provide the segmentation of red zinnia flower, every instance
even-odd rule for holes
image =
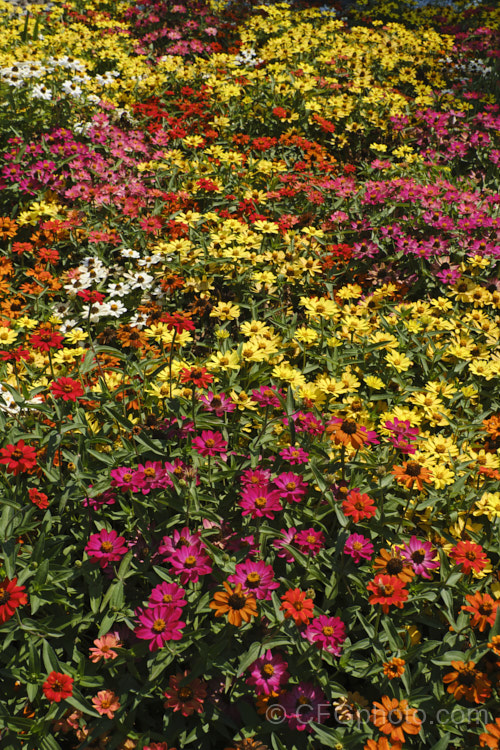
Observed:
[[[481,545],[468,540],[466,541],[459,541],[456,546],[451,549],[450,556],[457,565],[462,565],[463,574],[468,574],[473,571],[480,572],[487,566],[490,561],[485,554]]]
[[[10,580],[6,577],[0,584],[0,624],[4,624],[6,622],[13,616],[15,609],[19,606],[27,603],[27,596],[24,592],[25,588],[24,586],[17,586],[17,578]]]
[[[186,717],[191,715],[195,712],[200,713],[203,711],[203,704],[207,694],[205,684],[202,680],[195,678],[188,680],[190,674],[187,670],[183,673],[178,673],[174,676],[170,676],[169,681],[169,688],[163,693],[166,699],[165,708],[170,708],[174,711],[181,711],[182,715]]]
[[[73,692],[73,685],[74,679],[68,675],[52,671],[43,685],[43,692],[49,701],[58,703],[63,700],[71,696]]]
[[[494,626],[497,611],[500,606],[500,602],[496,601],[488,594],[483,594],[476,592],[475,594],[465,596],[469,606],[462,605],[461,609],[472,614],[470,623],[472,628],[477,626],[481,632],[484,631],[487,625]]]
[[[367,587],[369,591],[373,592],[369,599],[369,604],[381,604],[383,612],[387,614],[389,610],[389,605],[392,604],[401,609],[408,596],[408,592],[404,587],[404,583],[397,576],[389,575],[380,575],[375,577],[374,581],[370,582]]]
[[[7,465],[7,472],[16,475],[26,472],[33,468],[36,464],[36,449],[25,444],[23,440],[19,440],[16,444],[9,444],[4,448],[0,449],[0,463]]]
[[[58,349],[62,348],[63,337],[60,333],[53,331],[48,328],[43,328],[31,335],[30,340],[32,347],[39,350],[39,351],[46,352],[53,348]]]
[[[200,367],[197,366],[182,370],[180,379],[182,383],[191,383],[199,387],[207,387],[213,380],[213,375],[207,371],[206,367]]]
[[[28,491],[29,497],[32,503],[36,505],[39,509],[46,509],[49,505],[48,497],[45,493],[41,492],[35,488],[29,488]]]
[[[297,588],[285,593],[281,598],[283,602],[280,609],[284,611],[284,615],[285,619],[292,617],[296,625],[309,624],[309,618],[313,615],[314,605],[313,600],[307,597],[307,593]]]
[[[54,397],[58,399],[61,398],[65,401],[72,401],[76,402],[77,398],[84,395],[84,391],[79,381],[77,381],[69,377],[61,377],[50,384],[50,389]]]
[[[354,522],[357,523],[363,519],[368,519],[374,516],[376,512],[376,508],[373,504],[373,500],[365,493],[361,494],[358,490],[351,490],[342,504],[342,509],[345,516],[352,517]]]

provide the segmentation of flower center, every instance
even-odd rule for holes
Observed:
[[[268,663],[263,666],[262,671],[262,675],[267,677],[271,677],[274,673],[274,667],[269,663]]]
[[[297,486],[295,482],[291,481],[286,484],[286,489],[290,491],[296,489],[296,485]]]
[[[250,588],[254,588],[258,586],[260,584],[261,578],[260,574],[256,572],[252,572],[250,573],[249,573],[246,579],[246,586]]]
[[[210,438],[205,441],[205,443],[206,447],[211,448],[213,448],[215,445],[215,440],[211,438]]]
[[[156,633],[161,633],[165,628],[166,624],[164,620],[160,618],[155,620],[152,626],[152,630]]]
[[[351,420],[344,420],[341,425],[341,430],[346,434],[351,435],[356,433],[357,429],[357,424],[355,421]]]
[[[109,541],[103,541],[100,548],[102,552],[107,553],[109,553],[113,551],[113,543]]]
[[[398,558],[392,558],[387,562],[386,569],[388,574],[392,575],[396,575],[402,571],[404,567],[404,564],[402,560]]]
[[[196,557],[192,555],[189,556],[185,558],[185,566],[188,567],[193,567],[196,563]]]
[[[322,631],[325,636],[332,636],[333,634],[333,628],[330,626],[327,626],[323,627]]]
[[[260,508],[264,507],[267,503],[267,498],[263,496],[260,496],[255,499],[255,505]]]
[[[228,604],[230,608],[234,610],[238,610],[243,609],[246,603],[246,597],[240,594],[233,593],[228,599]]]
[[[2,587],[0,587],[0,605],[4,605],[5,604],[9,601],[10,597],[10,593]]]
[[[379,584],[379,593],[385,596],[391,596],[394,592],[394,588],[392,585],[388,584],[387,585]]]
[[[465,557],[470,561],[475,561],[477,558],[475,551],[471,550],[469,550],[465,553]]]
[[[412,561],[417,564],[418,564],[422,563],[425,559],[425,550],[421,548],[420,549],[415,551],[411,556]]]
[[[155,469],[151,467],[149,467],[144,470],[144,475],[150,477],[154,477],[155,475]]]
[[[178,697],[182,702],[186,702],[192,699],[194,696],[193,690],[188,686],[183,687],[179,688],[178,693]]]
[[[419,476],[422,468],[418,462],[416,462],[412,461],[407,463],[406,473],[408,476],[415,477]]]
[[[404,721],[404,713],[400,709],[396,708],[391,710],[388,715],[388,719],[393,726],[400,726]]]
[[[165,594],[162,599],[163,603],[169,603],[171,602],[173,598],[171,594]]]

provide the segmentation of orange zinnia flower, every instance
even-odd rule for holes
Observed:
[[[398,483],[403,484],[409,489],[412,489],[415,483],[420,491],[424,490],[423,483],[431,481],[431,476],[429,471],[417,461],[404,461],[402,466],[393,466],[392,474],[394,475]]]
[[[488,625],[493,626],[496,616],[497,609],[500,605],[500,602],[496,601],[488,594],[483,594],[476,592],[475,594],[465,596],[469,606],[462,605],[461,609],[473,615],[470,623],[473,628],[477,626],[482,633]]]
[[[349,419],[340,420],[336,419],[328,424],[326,431],[330,438],[335,444],[347,447],[351,446],[356,450],[362,447],[367,438],[366,429],[353,420]]]
[[[226,591],[216,593],[213,600],[208,606],[215,610],[215,617],[227,614],[229,623],[237,627],[241,626],[242,621],[249,622],[251,618],[258,615],[255,597],[253,595],[242,593],[242,585],[238,584],[233,589],[226,580],[223,584]]]
[[[455,671],[446,674],[443,678],[443,682],[448,685],[447,691],[453,694],[457,701],[464,698],[470,702],[482,703],[490,697],[491,693],[491,684],[485,674],[475,669],[475,662],[471,661],[467,662],[456,661],[452,661],[451,665]]]
[[[395,698],[392,699],[386,695],[381,698],[382,703],[374,702],[370,720],[378,727],[380,731],[389,736],[391,742],[396,742],[403,743],[405,740],[405,733],[410,734],[419,734],[422,721],[417,715],[417,710],[408,707],[408,702],[404,700],[399,701]]]
[[[457,565],[462,565],[463,574],[468,574],[473,571],[478,572],[482,571],[490,561],[486,556],[481,545],[475,543],[471,541],[467,540],[465,541],[459,541],[455,547],[454,546],[448,555],[454,560]]]
[[[363,750],[401,750],[402,747],[400,743],[390,743],[386,737],[381,737],[377,739],[379,740],[368,739],[366,743],[363,748]]]
[[[408,596],[408,591],[404,588],[404,584],[397,576],[385,575],[377,575],[374,580],[367,585],[367,589],[373,593],[369,598],[369,604],[381,604],[383,613],[387,614],[391,604],[401,609]]]
[[[397,677],[401,677],[405,670],[405,660],[398,658],[394,658],[387,662],[382,664],[384,668],[383,673],[391,680]]]
[[[378,557],[373,561],[373,566],[377,574],[383,574],[398,577],[403,583],[407,583],[411,581],[415,574],[412,567],[402,558],[398,549],[391,553],[389,550],[381,549]]]
[[[485,727],[487,731],[481,734],[479,738],[479,743],[481,747],[486,747],[494,749],[500,748],[500,718],[496,718],[495,723],[488,724],[487,723]]]
[[[487,643],[488,648],[492,649],[497,656],[500,656],[500,635],[497,635],[492,637],[491,642]]]
[[[306,593],[297,588],[286,592],[281,598],[283,602],[280,609],[284,611],[284,615],[285,619],[292,617],[296,625],[304,624],[308,624],[309,618],[313,614],[314,604],[312,599],[308,598]]]

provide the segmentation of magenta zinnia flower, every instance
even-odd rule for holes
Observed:
[[[126,467],[118,467],[117,469],[113,469],[110,471],[110,475],[112,478],[112,486],[117,487],[123,490],[127,490],[129,489],[133,491],[135,490],[133,479],[134,479],[134,470],[130,468]]]
[[[248,560],[242,563],[237,564],[235,574],[229,576],[228,581],[233,584],[241,584],[243,589],[253,594],[258,599],[271,600],[271,591],[279,587],[279,583],[274,580],[274,571],[271,565],[267,565],[261,561],[254,561]]]
[[[350,555],[355,563],[359,563],[363,559],[370,559],[374,551],[373,545],[369,539],[360,534],[354,533],[348,537],[344,547],[344,553]]]
[[[274,519],[274,514],[281,511],[282,507],[280,501],[280,492],[276,490],[271,490],[265,487],[253,487],[249,486],[241,492],[242,498],[239,504],[243,511],[242,515],[246,515],[250,514],[252,518],[265,517],[270,519]]]
[[[208,574],[212,572],[212,568],[210,559],[204,550],[200,545],[183,546],[168,560],[174,569],[174,573],[180,576],[181,585],[185,585],[190,581],[197,582],[200,576]]]
[[[329,713],[327,709],[329,705],[325,695],[321,689],[308,682],[301,682],[281,698],[282,705],[286,713],[287,721],[290,728],[302,731],[306,730],[313,731],[310,722],[322,723],[323,720],[329,717]]]
[[[250,666],[251,674],[246,680],[247,684],[255,686],[256,693],[259,695],[270,695],[273,691],[279,692],[281,686],[286,683],[289,677],[287,670],[288,663],[279,655],[273,655],[270,649],[263,656],[258,659]]]
[[[183,527],[180,531],[176,529],[173,531],[173,535],[170,537],[164,536],[159,546],[158,551],[161,555],[168,556],[172,555],[184,546],[190,546],[195,545],[204,546],[201,540],[201,536],[200,532],[192,533],[188,527]]]
[[[305,452],[302,448],[294,446],[290,446],[280,451],[280,456],[286,460],[293,465],[308,463],[309,453]]]
[[[264,488],[268,486],[271,474],[270,470],[257,468],[253,469],[248,469],[241,474],[241,481],[243,485]]]
[[[280,529],[283,538],[274,540],[272,545],[279,550],[277,556],[285,559],[289,563],[293,563],[295,559],[288,550],[285,549],[283,545],[292,545],[294,541],[297,530],[295,527],[291,527],[288,529]]]
[[[308,529],[298,532],[295,536],[294,541],[300,551],[306,554],[316,555],[324,545],[325,538],[323,532],[317,531],[313,528]]]
[[[181,607],[185,605],[186,601],[183,597],[185,594],[185,590],[175,583],[171,583],[163,582],[155,587],[151,592],[148,603],[150,607],[160,606],[161,605],[171,607]]]
[[[219,455],[224,461],[227,457],[225,450],[228,444],[223,438],[221,433],[208,430],[204,430],[201,435],[193,439],[192,446],[199,454],[205,457],[209,456],[211,457]]]
[[[204,404],[204,411],[213,412],[219,417],[228,412],[233,412],[236,408],[236,406],[224,393],[216,394],[210,391],[207,394],[198,396],[199,400]]]
[[[143,612],[137,616],[140,624],[134,630],[137,637],[141,639],[150,640],[149,649],[155,651],[163,647],[166,641],[173,640],[180,640],[182,637],[181,629],[185,627],[185,622],[180,621],[182,610],[176,607],[162,606],[156,606]]]
[[[439,559],[436,559],[436,550],[432,548],[432,544],[427,541],[420,541],[417,537],[413,536],[408,543],[399,548],[401,552],[401,556],[406,560],[410,562],[415,573],[427,579],[432,578],[428,571],[440,567]]]
[[[124,538],[118,535],[116,531],[112,530],[108,532],[105,528],[98,533],[92,534],[85,548],[91,562],[99,564],[101,568],[107,567],[109,563],[119,561],[127,551]]]
[[[262,407],[267,407],[279,408],[281,404],[279,399],[276,394],[279,393],[282,397],[284,396],[283,391],[272,386],[262,386],[257,390],[252,390],[252,399]]]
[[[340,656],[340,647],[346,639],[345,627],[343,622],[337,617],[329,617],[326,615],[322,615],[312,620],[302,635],[311,643],[316,643],[319,649],[323,649],[336,656]]]
[[[280,492],[281,498],[289,502],[300,502],[300,501],[307,490],[308,485],[304,482],[300,476],[290,472],[282,472],[273,482]]]

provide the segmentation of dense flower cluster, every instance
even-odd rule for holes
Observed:
[[[0,1],[0,318],[1,521],[0,526],[0,746],[129,750],[362,748],[368,750],[499,747],[500,645],[500,403],[497,396],[500,373],[500,105],[495,77],[500,15],[486,2],[279,2],[262,4],[201,0],[32,4]]]

